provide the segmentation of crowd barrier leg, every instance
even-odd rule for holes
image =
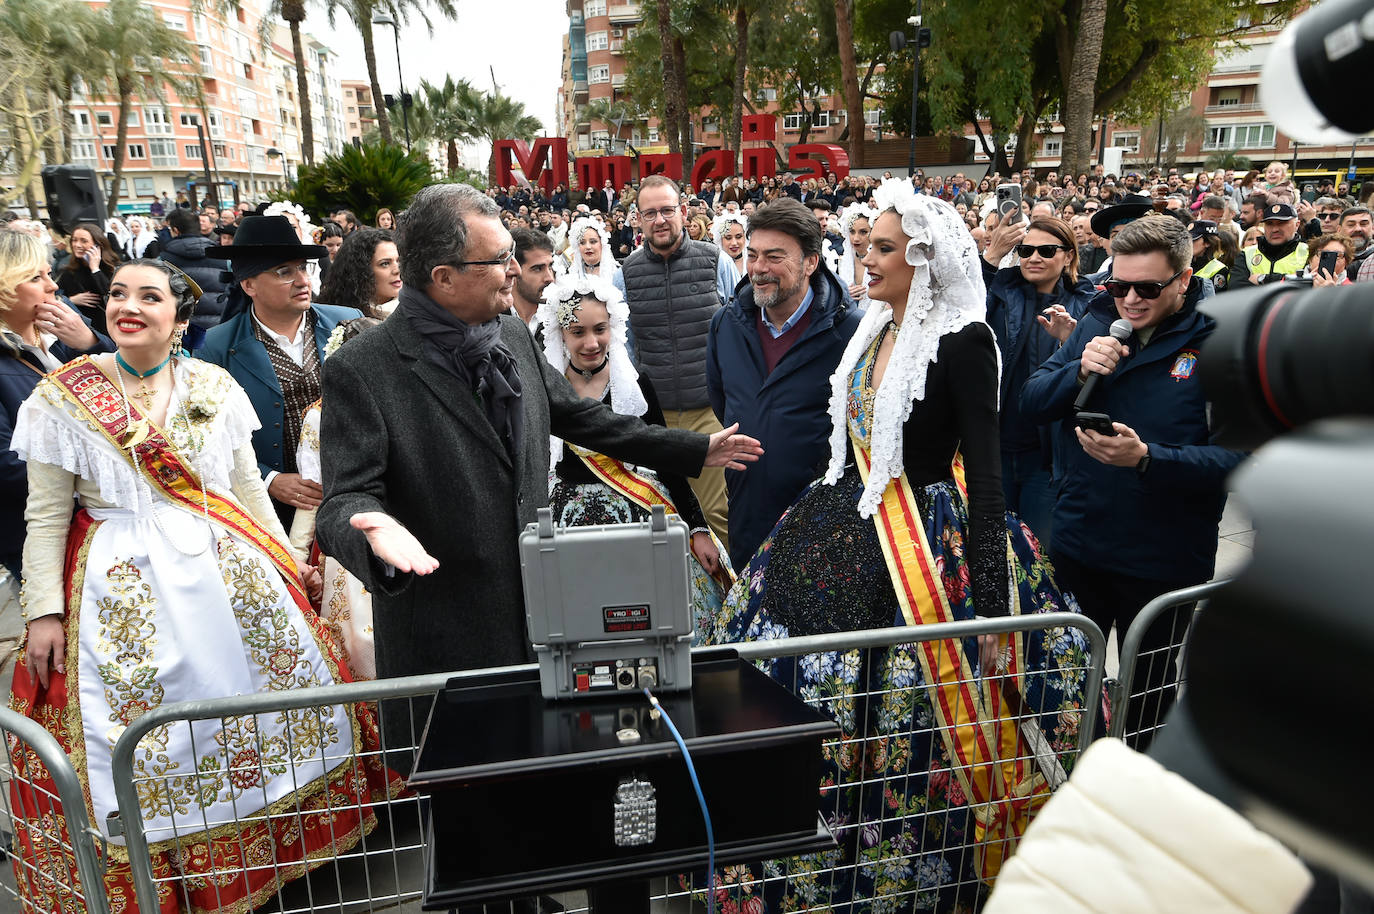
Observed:
[[[1202,611],[1206,599],[1228,582],[1215,581],[1162,594],[1146,604],[1121,638],[1119,653],[1120,663],[1117,679],[1111,684],[1112,716],[1109,735],[1123,740],[1133,749],[1145,751],[1164,721],[1178,694],[1185,686],[1183,668],[1188,636],[1195,613]]]
[[[0,789],[0,840],[12,866],[0,881],[0,910],[39,914],[109,914],[103,883],[103,861],[95,846],[100,836],[91,828],[78,775],[55,739],[38,723],[7,708],[0,708],[0,733],[4,738],[4,755]]]

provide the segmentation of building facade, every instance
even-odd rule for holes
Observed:
[[[370,84],[366,81],[356,80],[342,80],[340,84],[343,100],[343,121],[344,141],[349,143],[359,140],[370,131],[376,129],[377,117]]]

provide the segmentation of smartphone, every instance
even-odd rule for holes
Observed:
[[[1335,272],[1336,262],[1340,252],[1334,251],[1323,251],[1320,255],[1318,266],[1317,275],[1325,274],[1334,278]]]
[[[1091,430],[1105,436],[1114,436],[1118,434],[1113,426],[1113,421],[1110,416],[1104,413],[1083,411],[1076,414],[1074,420],[1077,427],[1087,430]]]
[[[996,188],[997,212],[1004,220],[1009,213],[1013,213],[1015,217],[1009,220],[1013,223],[1021,221],[1022,215],[1021,209],[1022,205],[1022,189],[1019,184],[1012,183],[1008,184],[1001,184]]]

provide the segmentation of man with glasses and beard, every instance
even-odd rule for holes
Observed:
[[[685,233],[686,208],[675,182],[656,174],[642,180],[636,204],[644,243],[626,258],[612,281],[625,295],[630,312],[630,333],[641,372],[652,381],[668,426],[711,434],[721,430],[707,395],[706,373],[707,335],[711,319],[732,294],[739,277],[731,258],[709,242],[692,240]],[[721,470],[707,470],[690,482],[711,528],[728,545],[727,509],[725,479]]]
[[[711,321],[706,373],[712,407],[719,422],[739,423],[741,430],[765,443],[766,453],[750,473],[725,472],[729,493],[729,552],[734,569],[743,569],[782,514],[815,477],[829,450],[831,389],[829,379],[862,318],[844,286],[823,263],[821,227],[810,211],[798,202],[785,197],[761,207],[749,222],[747,264],[750,283]]]
[[[1193,246],[1187,229],[1171,217],[1147,216],[1122,227],[1112,239],[1113,274],[1063,346],[1030,377],[1019,394],[1023,415],[1040,424],[1061,422],[1057,450],[1059,493],[1053,509],[1054,542],[1051,554],[1058,585],[1075,594],[1084,610],[1106,633],[1114,622],[1122,638],[1143,605],[1162,593],[1207,581],[1213,576],[1219,524],[1226,497],[1225,478],[1245,455],[1211,444],[1210,411],[1196,366],[1216,322],[1196,309],[1203,287],[1190,268]],[[1164,717],[1176,691],[1175,648],[1157,657],[1131,691],[1148,693],[1127,724],[1127,734]],[[1087,380],[1098,377],[1085,409],[1110,416],[1112,434],[1076,427],[1074,405]],[[1165,613],[1147,634],[1141,651],[1165,650],[1181,636],[1174,613]],[[1109,326],[1120,318],[1129,322],[1133,331],[1124,343],[1109,335]],[[1180,610],[1176,618],[1186,625],[1187,611]]]

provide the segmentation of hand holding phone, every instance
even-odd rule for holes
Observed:
[[[1336,262],[1340,254],[1338,251],[1321,251],[1318,262],[1317,275],[1324,275],[1324,278],[1333,279],[1336,269]]]
[[[1105,413],[1082,411],[1075,414],[1074,421],[1077,428],[1094,431],[1101,435],[1110,437],[1118,435],[1110,416]]]

